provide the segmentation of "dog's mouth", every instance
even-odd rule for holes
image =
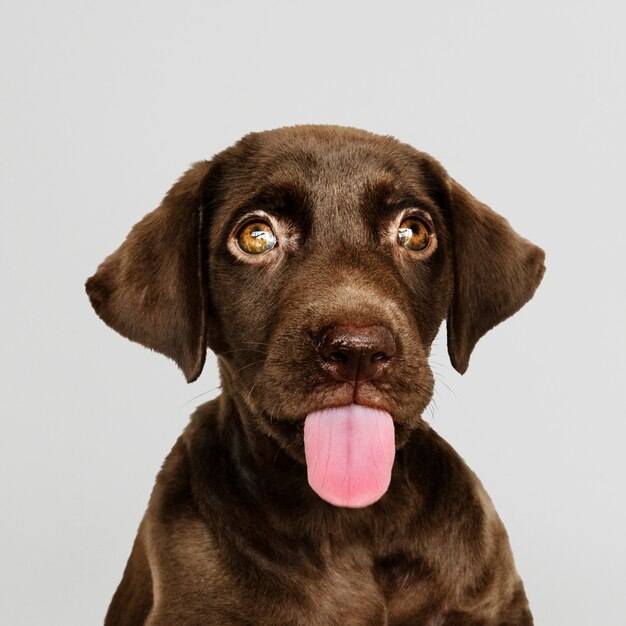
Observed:
[[[295,346],[291,336],[288,341],[274,341],[274,351],[282,347],[286,354],[302,358],[287,358],[280,353],[271,355],[255,378],[250,378],[246,385],[251,391],[245,398],[258,428],[292,458],[305,466],[310,488],[323,500],[337,507],[358,508],[370,506],[382,498],[390,486],[396,451],[403,447],[415,431],[422,426],[421,415],[432,395],[433,378],[425,356],[413,347],[409,359],[398,353],[383,375],[353,381],[329,376],[310,355],[311,348],[303,341]]]
[[[395,454],[395,428],[391,415],[385,411],[355,404],[311,412],[306,416],[304,426],[304,444],[308,481],[311,487],[322,499],[336,506],[355,508],[365,507],[379,500],[386,492],[389,486]]]
[[[432,395],[432,376],[428,367],[421,362],[413,365],[412,372],[406,363],[402,372],[394,371],[393,379],[362,382],[356,387],[349,383],[331,383],[324,381],[316,386],[303,384],[302,374],[293,369],[269,370],[273,375],[262,378],[247,397],[258,427],[275,442],[292,458],[305,466],[309,486],[318,497],[334,506],[350,508],[363,508],[378,502],[385,494],[390,486],[396,451],[403,447],[415,431],[423,427],[421,415]],[[415,381],[409,386],[398,384],[400,378]]]

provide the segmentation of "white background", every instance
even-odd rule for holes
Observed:
[[[0,31],[1,96],[1,409],[0,623],[8,625],[80,625],[100,623],[121,575],[157,470],[196,404],[216,394],[217,374],[212,357],[199,381],[188,387],[173,363],[114,334],[91,311],[82,283],[191,162],[212,156],[247,132],[296,123],[340,123],[395,136],[438,157],[456,179],[546,250],[548,271],[536,297],[519,313],[479,342],[467,374],[459,377],[448,363],[443,335],[437,341],[433,359],[440,381],[431,423],[451,442],[482,479],[506,525],[538,626],[617,626],[626,623],[624,460],[625,411],[624,166],[626,95],[623,3],[611,2],[154,2],[29,1],[3,2]]]

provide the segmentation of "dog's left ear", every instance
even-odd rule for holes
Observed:
[[[201,374],[206,354],[206,261],[203,257],[202,234],[203,230],[202,189],[212,164],[204,161],[195,164],[173,185],[160,205],[134,226],[121,246],[101,263],[94,275],[87,280],[86,289],[94,309],[105,323],[127,338],[166,355],[177,363],[190,383]]]
[[[466,371],[471,353],[476,343],[485,333],[520,309],[533,295],[545,272],[543,250],[517,234],[505,219],[480,202],[453,179],[449,178],[450,216],[454,262],[454,290],[447,320],[448,350],[454,368],[462,374]]]

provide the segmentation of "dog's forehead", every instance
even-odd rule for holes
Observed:
[[[363,131],[338,127],[322,127],[310,126],[281,129],[258,134],[254,139],[255,156],[254,163],[261,175],[280,183],[283,176],[290,175],[320,185],[334,185],[353,182],[365,181],[383,173],[399,174],[411,160],[416,158],[419,153],[390,137],[384,137]]]
[[[227,205],[245,204],[259,196],[286,193],[305,198],[322,214],[324,207],[331,210],[341,206],[345,210],[356,209],[366,200],[398,203],[408,196],[415,196],[426,193],[426,185],[420,165],[427,156],[391,137],[381,136],[352,128],[321,126],[302,126],[250,134],[220,156],[228,168],[230,183],[224,187],[224,200]]]

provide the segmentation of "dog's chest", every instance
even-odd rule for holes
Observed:
[[[179,623],[192,623],[200,615],[211,623],[269,626],[395,626],[413,624],[424,626],[439,626],[445,623],[442,619],[441,585],[437,583],[439,577],[422,559],[411,558],[402,552],[391,552],[379,557],[372,553],[372,547],[361,544],[321,546],[315,557],[302,551],[296,552],[285,549],[280,558],[268,558],[268,552],[243,543],[235,550],[233,545],[227,549],[210,535],[199,521],[192,529],[188,524],[185,540],[165,545],[166,552],[158,557],[159,565],[152,572],[153,582],[157,591],[150,624],[168,624],[175,615]]]
[[[422,560],[409,558],[399,553],[381,558],[372,558],[371,552],[364,548],[351,548],[343,551],[326,560],[326,565],[318,578],[309,580],[306,605],[312,609],[303,620],[302,624],[329,624],[390,626],[409,623],[407,619],[418,619],[418,623],[426,626],[443,624],[443,617],[439,609],[441,605],[434,581],[434,574]]]
[[[364,551],[356,549],[338,558],[328,560],[318,577],[310,579],[306,589],[306,605],[309,609],[302,623],[319,624],[369,624],[374,625],[387,624],[387,604],[383,591],[374,578],[368,558]]]
[[[438,578],[435,572],[424,558],[412,557],[401,551],[396,551],[374,558],[372,568],[373,576],[384,597],[387,611],[387,625],[392,626],[396,624],[418,623],[424,626],[438,626],[444,623],[445,618],[441,608],[445,601],[441,594],[441,587],[437,582]]]

